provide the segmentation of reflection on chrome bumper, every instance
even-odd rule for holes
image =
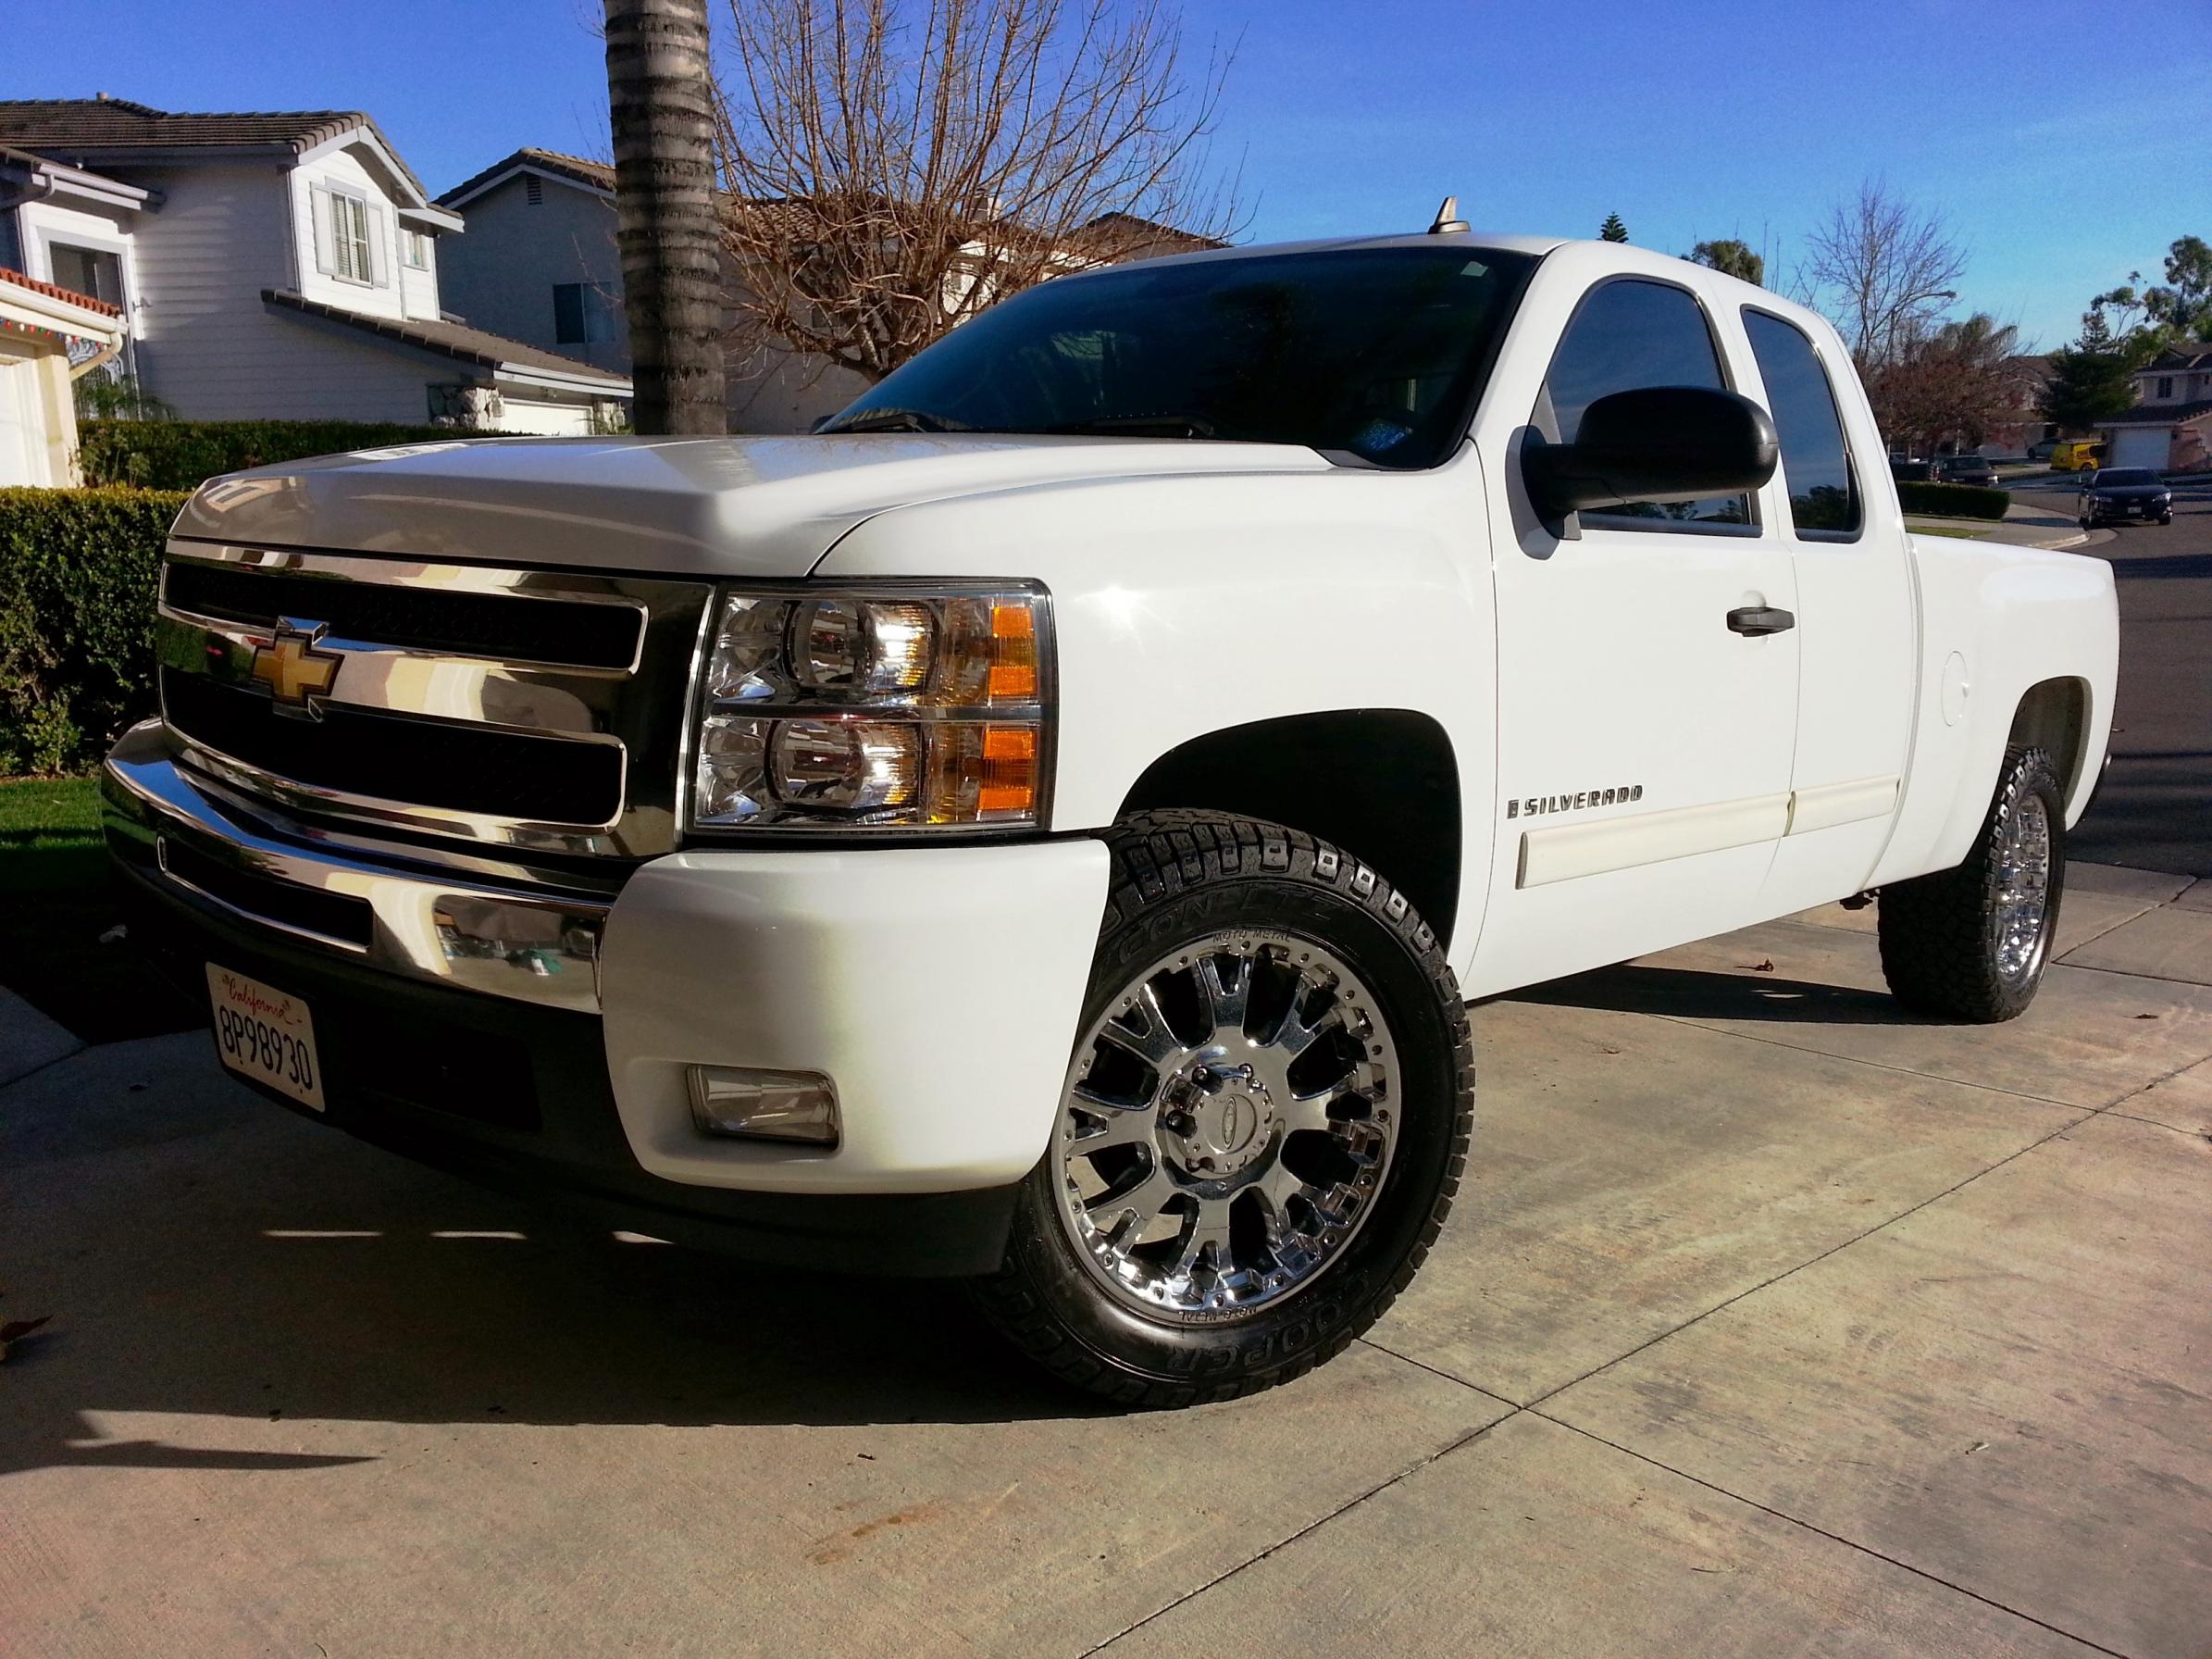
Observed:
[[[154,722],[128,733],[104,767],[102,817],[112,851],[147,879],[175,887],[255,924],[409,978],[552,1007],[597,1013],[599,942],[612,902],[565,893],[537,894],[461,878],[402,872],[332,848],[272,839],[235,816],[178,767]]]

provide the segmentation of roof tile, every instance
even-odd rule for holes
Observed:
[[[264,289],[262,301],[312,317],[342,323],[383,338],[488,368],[508,365],[603,380],[611,393],[627,393],[631,384],[628,378],[578,359],[461,324],[418,318],[397,319],[368,315],[309,298],[294,291]]]
[[[357,128],[373,132],[418,192],[423,187],[369,116],[358,111],[221,112],[166,112],[125,99],[0,100],[0,142],[69,161],[94,161],[117,153],[157,149],[226,149],[281,146],[299,154]]]
[[[0,281],[72,304],[105,316],[119,318],[123,315],[121,306],[58,285],[32,279],[23,273],[0,267]]]
[[[2121,415],[2094,422],[2097,426],[2162,424],[2187,421],[2212,411],[2212,397],[2187,402],[2137,405]]]

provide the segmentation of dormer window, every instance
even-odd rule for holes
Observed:
[[[2173,396],[2174,380],[2172,376],[2164,376],[2157,379],[2156,397],[2160,401],[2169,400]]]
[[[369,236],[367,207],[362,199],[332,191],[329,198],[332,215],[332,245],[335,274],[345,280],[367,283],[373,281],[373,265]]]
[[[316,268],[343,283],[382,288],[391,282],[391,225],[386,214],[359,191],[319,182],[311,186]]]

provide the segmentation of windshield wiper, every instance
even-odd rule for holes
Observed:
[[[1162,435],[1200,439],[1214,437],[1214,424],[1199,416],[1176,413],[1147,413],[1097,418],[1082,421],[1056,424],[1041,430],[1051,435]]]
[[[976,430],[967,423],[918,409],[894,408],[864,411],[849,419],[831,423],[819,430],[825,434],[883,431],[947,432]]]

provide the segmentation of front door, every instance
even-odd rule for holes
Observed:
[[[1795,628],[1762,632],[1797,606],[1790,548],[1775,533],[1765,492],[1682,504],[1642,504],[1579,515],[1560,537],[1524,521],[1493,543],[1498,664],[1497,830],[1490,900],[1467,988],[1471,994],[1569,973],[1726,929],[1758,918],[1761,885],[1788,821],[1799,658]],[[1581,298],[1561,337],[1529,421],[1547,441],[1572,442],[1585,406],[1600,395],[1649,385],[1731,386],[1720,340],[1738,340],[1734,318],[1713,318],[1691,291],[1653,278],[1602,281]],[[1494,478],[1491,489],[1525,516],[1522,496]],[[1518,443],[1500,464],[1518,467]]]

